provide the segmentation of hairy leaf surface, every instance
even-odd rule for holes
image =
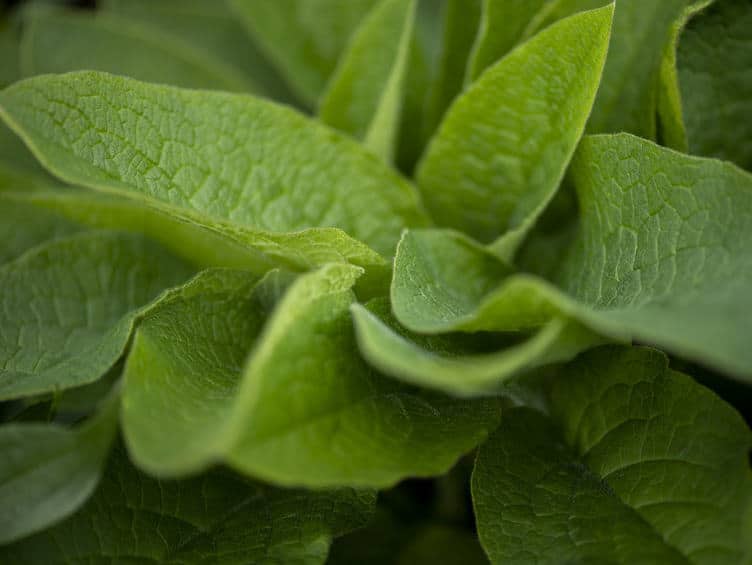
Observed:
[[[123,353],[139,311],[153,300],[165,288],[181,283],[190,275],[189,268],[157,246],[137,236],[114,232],[88,232],[51,242],[33,249],[28,253],[0,267],[0,286],[3,290],[0,322],[0,398],[6,399],[60,390],[92,382],[105,373]]]
[[[503,256],[511,256],[519,243],[557,189],[585,126],[598,86],[608,44],[613,7],[609,7],[576,15],[555,24],[494,65],[452,105],[419,166],[417,179],[427,207],[438,224],[459,229],[485,242],[496,240],[495,249]]]
[[[41,76],[18,83],[0,93],[0,114],[21,134],[38,157],[54,173],[69,182],[160,203],[208,221],[218,220],[256,229],[280,232],[316,227],[338,227],[382,253],[390,255],[402,227],[425,222],[412,186],[353,142],[285,107],[254,98],[226,93],[185,90],[148,84],[101,73],[83,72],[57,76]],[[103,130],[99,123],[109,115],[111,121]]]
[[[740,416],[726,403],[687,376],[669,369],[662,354],[648,349],[601,348],[573,363],[553,386],[550,418],[528,408],[513,409],[505,414],[500,428],[481,449],[471,483],[480,539],[492,563],[545,563],[578,562],[704,564],[747,563],[752,552],[748,518],[752,502],[752,477],[747,461],[752,435]]]

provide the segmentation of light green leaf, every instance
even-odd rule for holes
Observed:
[[[217,68],[230,67],[235,75],[242,75],[246,84],[250,81],[253,91],[280,101],[293,102],[294,98],[282,79],[258,48],[250,39],[240,21],[227,2],[207,2],[202,0],[112,0],[105,0],[98,3],[101,11],[118,14],[133,20],[137,20],[157,29],[163,34],[167,34],[189,44],[193,51],[199,51],[211,65]]]
[[[539,27],[541,21],[553,7],[560,3],[560,0],[483,0],[483,6],[479,29],[470,56],[467,67],[465,80],[467,84],[471,83],[479,77],[481,73],[509,52],[518,44],[529,38]]]
[[[235,436],[229,458],[233,466],[264,479],[281,484],[319,486],[338,484],[386,487],[406,477],[432,476],[446,472],[459,457],[481,441],[498,419],[497,401],[462,402],[404,387],[371,371],[358,356],[349,310],[354,298],[349,289],[358,273],[353,267],[338,265],[299,278],[278,306],[246,367],[231,426]]]
[[[583,350],[603,342],[601,338],[576,323],[554,318],[530,337],[524,336],[521,341],[502,346],[494,353],[467,352],[457,338],[451,339],[440,336],[418,336],[401,329],[392,317],[387,302],[370,302],[367,308],[354,304],[352,310],[360,351],[368,362],[383,372],[408,383],[441,390],[456,396],[471,396],[498,392],[506,380],[546,365],[569,360]]]
[[[476,36],[481,14],[481,0],[443,0],[443,19],[438,69],[434,81],[430,84],[426,110],[424,130],[425,138],[430,138],[450,105],[463,88],[463,80],[469,55]]]
[[[726,403],[688,377],[669,369],[664,356],[648,349],[600,348],[572,364],[553,384],[551,418],[525,407],[506,411],[499,429],[481,449],[471,483],[480,539],[492,563],[643,563],[715,565],[749,563],[752,556],[751,516],[752,504],[752,477],[747,460],[752,435],[740,416]]]
[[[232,91],[253,91],[253,83],[244,75],[221,61],[216,61],[179,38],[161,33],[158,29],[138,21],[107,13],[71,12],[58,9],[38,9],[27,11],[21,48],[22,70],[25,76],[48,73],[60,73],[78,70],[96,70],[109,72],[151,82],[194,88],[213,88]]]
[[[509,258],[555,192],[583,131],[596,93],[607,50],[613,5],[602,9],[578,14],[553,25],[510,54],[490,69],[460,97],[450,109],[418,168],[417,179],[428,209],[439,224],[459,229],[486,243],[503,236],[494,243],[495,252]]]
[[[558,287],[530,275],[509,275],[509,267],[493,258],[486,249],[450,232],[413,230],[406,234],[398,247],[391,293],[392,305],[397,319],[410,330],[425,333],[456,331],[520,331],[541,327],[555,316],[570,316],[597,332],[615,339],[639,339],[745,379],[751,378],[752,357],[748,344],[752,306],[747,290],[752,282],[752,257],[745,243],[752,235],[752,190],[752,177],[727,162],[684,156],[628,134],[585,137],[570,169],[579,197],[582,222],[571,253],[564,260]]]
[[[0,192],[0,265],[19,256],[33,247],[50,240],[69,235],[81,230],[80,227],[53,212],[41,209],[31,204],[8,197],[8,193]]]
[[[232,411],[245,360],[275,303],[273,290],[281,281],[279,273],[270,273],[256,291],[258,279],[242,271],[210,270],[202,273],[154,307],[139,325],[125,368],[122,419],[126,441],[135,462],[152,473],[160,475],[176,475],[202,469],[208,462],[220,459],[227,447],[225,428]]]
[[[46,528],[73,513],[88,499],[95,489],[117,429],[118,399],[114,396],[106,400],[99,413],[90,420],[74,429],[39,423],[13,423],[0,426],[0,451],[4,455],[0,461],[0,546]],[[4,552],[0,548],[0,560]]]
[[[416,0],[382,0],[364,20],[355,32],[347,50],[342,56],[336,70],[329,83],[319,108],[319,116],[322,121],[363,141],[364,145],[387,162],[391,162],[394,156],[403,100],[403,91],[413,30],[416,6]]]
[[[275,484],[320,487],[340,485],[385,487],[410,476],[432,476],[446,471],[457,458],[479,443],[498,420],[498,401],[462,402],[414,390],[372,372],[358,356],[348,308],[354,299],[351,289],[360,270],[340,263],[299,277],[272,311],[274,302],[284,287],[285,279],[267,279],[253,290],[253,281],[230,273],[200,276],[175,302],[166,302],[138,332],[127,367],[123,423],[128,444],[138,464],[155,474],[175,475],[193,471],[221,459],[239,470]],[[253,350],[243,369],[241,363],[251,346]]]
[[[0,398],[8,399],[65,389],[89,383],[101,377],[123,353],[138,313],[165,288],[180,283],[191,273],[185,265],[152,243],[136,236],[112,232],[87,232],[43,245],[0,267],[0,282],[2,306],[0,310]]]
[[[747,125],[752,122],[752,7],[746,0],[723,0],[715,3],[688,21],[679,37],[676,55],[676,64],[678,68],[678,81],[689,148],[690,153],[729,160],[748,170],[752,170],[752,143]]]
[[[0,93],[0,114],[22,137],[45,165],[65,181],[146,201],[204,223],[218,221],[263,231],[288,232],[313,227],[336,227],[389,256],[403,227],[426,223],[413,187],[356,143],[308,119],[289,108],[246,96],[225,93],[187,90],[148,84],[101,73],[82,72],[56,76],[43,76],[22,81]],[[99,126],[109,115],[115,120],[106,129]]]
[[[323,565],[332,539],[364,524],[373,510],[374,493],[341,489],[333,491],[306,491],[280,490],[245,480],[222,469],[182,482],[161,482],[140,473],[130,465],[124,454],[119,450],[111,459],[98,491],[83,509],[61,524],[19,543],[0,549],[0,560],[19,565],[72,565],[84,562],[161,563],[172,565],[238,565],[252,563],[275,565]]]
[[[254,39],[300,98],[310,106],[315,106],[341,55],[358,25],[378,0],[276,0],[272,2],[252,0],[228,0]]]
[[[336,228],[314,228],[288,233],[278,233],[239,227],[217,222],[204,222],[184,216],[170,209],[119,196],[83,190],[68,189],[53,191],[36,191],[31,194],[6,193],[4,197],[21,205],[37,207],[40,217],[52,212],[78,224],[101,229],[116,229],[141,233],[160,243],[173,253],[200,267],[224,267],[248,270],[260,275],[275,267],[282,267],[296,271],[309,270],[330,262],[347,262],[366,268],[366,273],[358,282],[358,291],[366,296],[382,293],[388,284],[390,266],[383,257]]]

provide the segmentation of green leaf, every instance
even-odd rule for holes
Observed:
[[[99,413],[73,430],[54,425],[35,423],[13,423],[0,426],[0,450],[3,454],[0,464],[0,546],[41,530],[65,518],[79,508],[94,492],[117,428],[118,396],[106,400]]]
[[[225,460],[242,472],[276,484],[321,487],[340,485],[384,487],[410,476],[432,476],[447,470],[457,458],[478,444],[499,419],[497,401],[461,402],[411,389],[372,372],[358,356],[348,308],[354,299],[351,289],[360,270],[340,263],[299,277],[272,311],[285,279],[272,279],[253,289],[253,281],[230,273],[200,276],[174,303],[166,301],[139,330],[127,365],[123,423],[128,444],[138,464],[155,474],[176,475],[194,471],[215,460]],[[253,347],[251,355],[241,369],[246,353]]]
[[[473,497],[480,539],[492,563],[664,563],[725,564],[748,563],[752,552],[750,521],[752,506],[752,478],[747,460],[752,435],[740,416],[729,405],[685,375],[669,369],[662,354],[648,349],[601,348],[572,364],[553,384],[551,417],[523,407],[506,411],[499,429],[480,450],[472,480]]]
[[[387,162],[391,162],[395,152],[403,98],[403,91],[415,16],[416,0],[382,0],[364,20],[355,32],[328,85],[319,108],[319,116],[322,121],[363,141],[364,145]]]
[[[468,61],[465,80],[468,84],[474,81],[488,68],[514,48],[518,44],[531,37],[540,25],[540,20],[546,16],[548,12],[558,4],[561,0],[483,0],[483,6],[479,29]]]
[[[539,328],[555,316],[570,316],[595,331],[615,339],[639,339],[745,379],[751,378],[752,359],[746,338],[749,333],[752,307],[747,289],[752,281],[752,258],[745,243],[752,236],[748,210],[752,210],[752,176],[725,162],[682,155],[632,136],[622,135],[585,137],[570,169],[579,197],[582,222],[571,252],[564,260],[558,288],[541,279],[523,274],[509,276],[509,267],[496,259],[484,248],[450,232],[413,230],[406,234],[398,247],[391,293],[393,310],[398,320],[410,330],[425,333],[456,331],[518,331]]]
[[[222,470],[180,482],[158,481],[140,473],[130,465],[122,451],[118,450],[111,459],[98,491],[84,508],[66,521],[38,535],[0,550],[0,558],[5,562],[23,565],[71,565],[84,562],[163,563],[173,565],[257,563],[295,565],[319,565],[324,563],[332,539],[364,524],[371,513],[375,498],[372,493],[342,489],[331,491],[307,491],[280,490],[246,480]]]
[[[752,7],[745,0],[723,0],[715,3],[689,20],[678,38],[676,57],[678,80],[689,151],[696,154],[729,160],[748,170],[752,170],[752,144],[747,126],[752,120],[752,18]]]
[[[578,14],[553,25],[510,54],[490,69],[454,103],[429,146],[418,168],[417,179],[427,207],[439,224],[459,229],[487,243],[503,235],[494,245],[497,254],[509,257],[556,191],[585,126],[597,89],[607,50],[613,5],[602,9]]]
[[[243,76],[245,83],[251,82],[253,91],[279,101],[294,102],[294,98],[278,73],[248,36],[243,26],[227,2],[206,2],[202,0],[158,0],[105,0],[98,3],[101,11],[117,14],[144,23],[186,43],[195,51],[200,51],[208,63],[217,68],[230,67],[235,73]]]
[[[234,91],[253,91],[253,83],[246,77],[220,60],[216,61],[179,38],[172,37],[147,24],[108,13],[72,12],[56,9],[28,10],[25,21],[21,52],[22,70],[25,76],[49,73],[61,73],[78,70],[94,70],[111,72],[145,81],[194,88],[212,88]]]
[[[336,227],[389,256],[403,227],[426,223],[413,187],[357,144],[286,107],[250,97],[225,93],[187,90],[148,84],[92,71],[55,76],[43,76],[22,81],[0,93],[0,114],[23,138],[48,169],[69,182],[146,201],[204,223],[223,222],[263,231],[288,232],[313,227]],[[112,129],[99,127],[107,115],[117,116]]]
[[[0,268],[0,286],[3,290],[0,314],[0,399],[7,399],[60,390],[86,384],[100,378],[124,352],[138,313],[165,288],[183,282],[191,272],[185,265],[152,243],[136,236],[110,232],[90,232],[55,241],[37,248]]]
[[[456,396],[472,396],[499,391],[505,381],[543,366],[569,360],[584,350],[604,341],[578,324],[559,318],[553,319],[531,336],[505,346],[494,352],[481,354],[467,350],[459,339],[448,336],[420,336],[403,331],[390,313],[388,303],[371,301],[367,308],[354,304],[352,310],[360,351],[368,362],[383,372],[408,383],[441,390]]]
[[[346,48],[353,32],[378,0],[280,0],[272,2],[259,2],[255,0],[228,0],[256,42],[278,69],[298,96],[310,106],[315,106],[342,53]]]
[[[258,279],[242,271],[208,270],[165,298],[147,314],[136,332],[125,370],[122,415],[125,439],[135,462],[155,475],[174,475],[199,470],[215,459],[220,459],[227,447],[225,428],[232,411],[245,360],[274,304],[274,289],[280,282],[280,275],[271,273],[256,290]]]

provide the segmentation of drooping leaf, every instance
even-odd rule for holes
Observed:
[[[157,246],[137,236],[114,232],[86,232],[50,242],[0,267],[0,282],[2,306],[0,310],[0,398],[7,399],[66,389],[92,382],[104,374],[123,353],[138,313],[164,289],[182,282],[191,274],[189,268]]]
[[[229,0],[231,5],[260,47],[277,66],[280,72],[297,95],[310,106],[315,106],[341,55],[358,25],[378,0],[281,0],[272,2],[251,0]]]
[[[152,85],[101,73],[81,72],[63,75],[37,77],[20,82],[0,93],[0,115],[19,132],[41,161],[58,176],[72,183],[145,200],[205,222],[222,221],[259,230],[286,232],[313,227],[336,227],[389,256],[400,231],[407,226],[426,222],[412,186],[358,145],[286,107],[246,96]],[[109,128],[98,127],[106,115],[113,119]]]
[[[752,120],[752,6],[745,0],[719,0],[689,20],[678,38],[676,61],[683,119],[686,125],[688,148],[691,153],[729,160],[748,170],[752,170],[752,144],[747,126]]]
[[[229,66],[252,83],[253,92],[284,102],[295,102],[294,98],[278,73],[248,36],[237,16],[231,9],[228,2],[207,2],[201,0],[118,0],[103,0],[97,4],[103,12],[119,14],[133,20],[137,20],[190,44],[193,50],[200,51],[211,65],[217,68]]]
[[[0,461],[0,545],[4,545],[41,530],[67,517],[79,508],[95,490],[117,428],[118,399],[114,396],[106,401],[96,416],[72,430],[56,425],[37,423],[11,423],[0,426],[0,450],[3,455]],[[0,560],[4,551],[0,547]]]
[[[363,141],[364,145],[387,162],[392,162],[395,152],[403,100],[403,92],[413,31],[416,6],[416,0],[382,0],[364,20],[355,32],[352,39],[328,85],[319,108],[319,116],[322,121]]]
[[[518,331],[541,327],[554,316],[571,316],[596,331],[616,339],[637,338],[743,378],[749,378],[752,362],[747,344],[752,308],[747,293],[752,275],[752,259],[745,244],[752,226],[748,210],[752,209],[752,177],[728,163],[682,155],[629,135],[585,137],[570,169],[580,202],[582,221],[572,249],[558,277],[559,288],[527,274],[509,275],[509,266],[497,261],[480,245],[470,245],[456,234],[438,231],[408,231],[398,247],[392,291],[392,306],[397,319],[410,330],[426,333],[457,331]]]
[[[216,278],[200,279],[176,303],[168,303],[137,335],[126,372],[124,412],[125,435],[138,464],[156,473],[174,475],[193,471],[215,460],[224,460],[245,473],[278,484],[320,487],[333,485],[386,486],[408,476],[435,475],[449,468],[458,457],[478,444],[499,418],[497,401],[461,402],[405,387],[370,370],[358,356],[349,313],[357,268],[345,265],[332,265],[299,277],[265,321],[278,293],[261,286],[253,293],[251,281],[223,293],[200,289]],[[243,368],[239,366],[252,345],[254,350]],[[178,441],[185,433],[196,438],[195,442]],[[239,284],[232,277],[222,284]],[[168,326],[173,332],[161,338]],[[263,320],[263,330],[253,344]]]
[[[109,72],[151,82],[194,88],[211,88],[233,91],[254,91],[254,86],[250,79],[221,61],[216,61],[183,40],[161,33],[159,29],[139,21],[108,13],[72,12],[56,9],[28,10],[25,22],[21,53],[23,65],[22,70],[25,76],[49,73],[61,73],[79,70],[95,70]]]
[[[171,565],[205,564],[236,565],[251,563],[282,565],[319,565],[324,563],[332,539],[364,524],[372,513],[374,493],[344,489],[329,491],[307,491],[281,490],[248,481],[221,469],[186,481],[159,481],[142,474],[131,466],[121,449],[111,459],[97,492],[87,505],[66,521],[33,537],[0,549],[0,560],[20,565],[70,565],[83,562],[165,563]]]
[[[493,245],[500,255],[509,257],[556,191],[585,126],[597,89],[608,45],[613,6],[579,14],[553,25],[510,54],[490,69],[459,98],[449,111],[418,167],[417,179],[427,207],[439,224],[460,229],[482,241],[489,242],[504,236]]]
[[[553,384],[551,417],[524,407],[506,411],[499,429],[480,450],[472,480],[473,496],[481,541],[492,563],[557,563],[566,562],[735,564],[748,562],[752,552],[749,519],[752,502],[752,476],[747,461],[752,435],[742,419],[730,406],[685,375],[668,369],[666,359],[658,352],[644,349],[604,348],[592,352],[571,365]]]
[[[569,360],[582,351],[604,341],[578,324],[555,317],[532,336],[522,336],[522,341],[499,347],[499,351],[482,353],[467,351],[459,339],[448,339],[443,336],[420,336],[401,330],[391,315],[386,302],[371,302],[368,306],[354,305],[352,311],[360,351],[368,362],[383,372],[408,383],[441,390],[457,396],[470,396],[497,392],[507,380],[546,365]]]
[[[560,0],[483,0],[482,13],[478,33],[475,39],[466,70],[465,79],[466,83],[471,83],[479,77],[484,70],[491,66],[510,51],[518,44],[527,39],[538,29],[541,20]]]

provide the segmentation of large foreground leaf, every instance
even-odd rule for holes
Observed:
[[[447,470],[457,458],[480,442],[499,419],[497,401],[461,402],[408,388],[372,372],[358,356],[349,313],[357,268],[345,265],[331,265],[298,278],[274,308],[274,299],[281,295],[284,280],[275,275],[254,288],[253,281],[227,272],[199,277],[177,301],[157,310],[138,332],[127,367],[124,409],[125,436],[137,463],[155,473],[174,475],[196,470],[215,460],[225,460],[241,471],[274,483],[317,487],[337,485],[386,486],[408,476],[432,476]],[[250,347],[254,349],[242,368],[241,364]]]
[[[598,86],[607,51],[613,6],[582,13],[555,24],[510,54],[489,70],[454,103],[431,142],[418,168],[417,178],[428,209],[439,224],[457,228],[485,242],[504,236],[495,246],[498,253],[509,257],[557,189],[585,126]]]
[[[83,509],[61,524],[19,543],[0,549],[0,560],[19,565],[71,565],[84,562],[163,563],[174,565],[244,565],[248,563],[262,563],[272,565],[318,565],[324,563],[332,539],[364,524],[370,515],[375,498],[372,493],[349,490],[306,492],[276,489],[248,481],[222,470],[180,482],[158,481],[140,473],[131,466],[121,449],[111,459],[97,493]]]
[[[661,353],[644,349],[604,348],[592,352],[568,367],[555,383],[552,393],[550,418],[525,407],[507,411],[498,431],[480,450],[472,480],[473,496],[481,541],[492,563],[665,563],[709,565],[748,563],[752,554],[750,520],[752,505],[752,477],[747,461],[752,435],[740,416],[730,406],[686,376],[669,369]]]
[[[284,77],[300,98],[311,106],[315,105],[355,29],[378,0],[276,0],[272,2],[252,0],[230,0],[230,3],[261,48],[277,66]]]
[[[403,90],[408,64],[417,0],[382,0],[357,29],[347,50],[343,55],[329,84],[319,108],[319,116],[322,121],[363,141],[364,145],[388,162],[392,161],[395,152],[403,99]]]
[[[752,235],[752,176],[727,163],[681,155],[628,135],[585,137],[572,166],[572,175],[579,197],[583,224],[558,280],[561,289],[529,275],[509,275],[509,267],[497,261],[481,246],[468,244],[465,238],[451,232],[409,231],[399,245],[392,288],[392,306],[399,321],[412,331],[430,333],[453,331],[517,331],[537,328],[559,314],[573,317],[598,332],[619,339],[635,338],[657,344],[681,355],[706,363],[738,377],[751,378],[752,360],[746,337],[749,333],[752,308],[747,290],[752,279],[752,257],[745,243]]]
[[[115,395],[107,401],[100,412],[89,421],[72,430],[55,425],[39,423],[13,423],[0,426],[0,451],[4,454],[0,463],[0,546],[36,532],[68,516],[80,507],[95,490],[117,428],[118,400]]]
[[[0,114],[25,140],[42,162],[58,176],[73,183],[156,203],[205,222],[222,221],[259,230],[285,232],[314,227],[336,227],[389,256],[403,227],[426,222],[412,187],[372,155],[352,141],[283,106],[246,96],[153,85],[102,73],[82,72],[56,76],[43,76],[22,81],[0,93]]]
[[[89,232],[55,241],[37,248],[0,268],[0,287],[2,291],[0,317],[0,399],[14,398],[79,386],[96,380],[107,371],[122,354],[127,344],[138,312],[166,288],[180,283],[190,275],[188,267],[152,243],[137,236],[111,232]]]

